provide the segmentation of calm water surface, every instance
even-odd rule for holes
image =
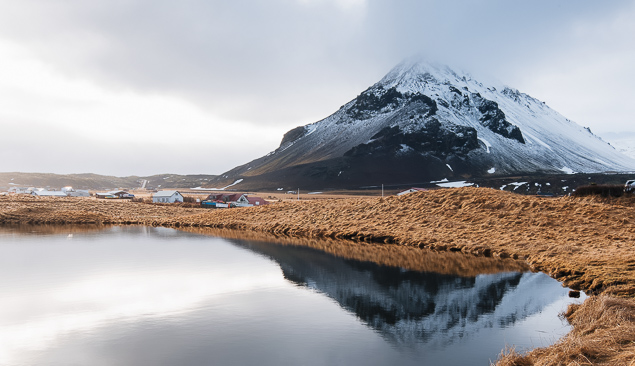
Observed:
[[[48,233],[0,228],[0,366],[55,365],[132,365],[136,366],[179,365],[489,365],[507,343],[520,349],[549,345],[570,329],[556,316],[572,301],[558,282],[541,273],[504,273],[464,277],[412,271],[340,258],[309,248],[206,236],[163,228],[117,227],[96,231],[79,231],[69,228],[67,232]]]

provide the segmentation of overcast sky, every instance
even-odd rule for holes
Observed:
[[[286,130],[325,118],[378,80],[404,58],[419,54],[431,60],[450,63],[478,75],[489,75],[542,101],[574,121],[600,134],[635,132],[635,1],[540,0],[526,1],[492,0],[230,0],[122,0],[96,1],[74,0],[0,0],[0,172],[94,173],[120,176],[168,173],[191,174],[218,174],[275,150]]]

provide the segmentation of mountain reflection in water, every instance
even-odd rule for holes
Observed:
[[[545,307],[563,296],[567,292],[556,281],[541,273],[531,273],[507,272],[466,277],[453,275],[414,271],[337,257],[311,248],[232,239],[232,243],[269,257],[279,264],[286,279],[299,286],[304,286],[325,294],[391,341],[401,344],[432,341],[446,343],[478,331],[483,328],[506,327],[539,312]],[[447,253],[448,255],[463,256],[462,254]]]
[[[181,231],[165,228],[132,226],[116,227],[0,227],[0,365],[126,365],[143,366],[220,364],[255,365],[301,364],[306,365],[488,365],[507,344],[523,348],[549,345],[568,330],[556,317],[570,301],[558,282],[541,273],[528,273],[523,262],[470,256],[458,253],[436,253],[415,248],[328,240],[279,238],[252,233],[218,232],[194,229]]]

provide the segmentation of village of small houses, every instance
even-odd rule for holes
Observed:
[[[36,197],[56,197],[60,198],[73,197],[82,197],[95,199],[114,200],[128,200],[140,202],[159,204],[170,204],[187,203],[204,208],[231,208],[259,206],[268,204],[272,201],[279,201],[276,197],[269,196],[268,200],[247,193],[227,192],[216,191],[212,192],[199,190],[188,191],[170,190],[148,191],[144,190],[138,191],[133,191],[120,189],[103,192],[91,192],[87,190],[75,189],[69,186],[58,190],[47,188],[23,187],[12,187],[6,192],[0,192],[0,195],[28,195]]]

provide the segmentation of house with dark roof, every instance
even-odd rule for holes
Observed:
[[[248,201],[248,203],[254,206],[259,206],[268,204],[270,203],[260,197],[254,196],[250,197],[246,197]]]
[[[113,190],[115,191],[103,192],[99,192],[95,193],[96,198],[109,199],[130,199],[134,198],[134,195],[129,193],[129,192],[122,190]]]

